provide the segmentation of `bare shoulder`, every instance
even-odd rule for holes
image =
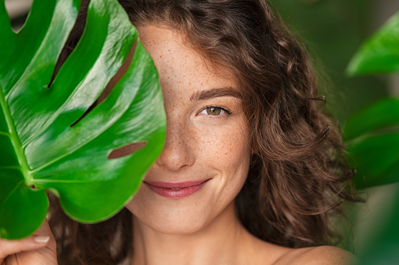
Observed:
[[[322,246],[320,247],[294,249],[289,253],[285,256],[278,260],[274,265],[351,265],[356,264],[357,258],[351,253],[341,249],[335,247],[329,246]]]
[[[329,246],[323,246],[319,247],[311,248],[309,250],[299,255],[296,260],[291,264],[294,265],[317,264],[324,265],[350,265],[355,264],[357,260],[355,256],[349,252],[335,247]]]

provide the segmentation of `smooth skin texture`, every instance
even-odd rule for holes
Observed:
[[[57,264],[56,243],[55,239],[51,231],[47,220],[45,220],[41,227],[31,236],[21,240],[5,240],[0,238],[0,265],[53,265]]]
[[[159,25],[138,26],[141,41],[153,59],[158,70],[165,102],[165,108],[167,116],[167,132],[166,141],[162,154],[146,174],[145,181],[179,182],[210,179],[201,190],[187,197],[181,198],[165,198],[153,192],[144,183],[135,196],[126,206],[134,215],[134,259],[131,265],[180,264],[260,264],[264,265],[309,264],[348,264],[354,259],[348,252],[332,247],[305,248],[293,250],[268,243],[255,238],[242,226],[235,214],[234,199],[244,184],[249,167],[251,152],[249,143],[250,135],[246,118],[242,108],[242,101],[234,91],[238,91],[237,83],[229,73],[219,68],[212,67],[208,61],[190,46],[181,33]],[[225,109],[209,112],[211,106]],[[213,89],[213,93],[206,92]]]
[[[244,184],[249,167],[251,152],[249,144],[249,131],[242,107],[242,101],[237,95],[238,88],[234,79],[228,72],[214,68],[200,54],[190,47],[180,33],[163,26],[155,25],[138,26],[141,41],[153,59],[159,72],[167,117],[167,129],[166,142],[162,153],[146,175],[145,181],[181,182],[197,180],[210,180],[199,191],[187,197],[179,198],[165,198],[150,190],[147,185],[143,184],[137,194],[126,206],[134,214],[134,257],[131,265],[193,265],[197,264],[262,265],[333,265],[351,264],[356,259],[349,253],[334,247],[326,247],[291,249],[275,245],[259,240],[246,231],[235,215],[234,199]],[[17,241],[0,240],[0,265],[57,265],[56,243],[46,220],[41,228],[31,237]],[[33,241],[36,235],[50,237],[49,241],[40,243]],[[122,75],[122,68],[117,75]]]

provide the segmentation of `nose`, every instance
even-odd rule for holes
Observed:
[[[167,119],[166,133],[166,137],[165,144],[163,150],[161,154],[158,158],[156,162],[157,165],[171,171],[177,171],[182,168],[191,166],[195,162],[193,151],[190,147],[188,139],[189,134],[187,126],[181,121],[174,121]]]

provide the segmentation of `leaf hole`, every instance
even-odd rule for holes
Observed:
[[[132,143],[114,150],[108,155],[108,159],[115,159],[127,156],[132,154],[138,151],[144,147],[149,143],[146,142],[139,142],[135,143]]]
[[[66,42],[60,54],[56,63],[54,71],[51,79],[46,88],[50,88],[62,66],[66,61],[73,51],[79,42],[83,34],[85,28],[87,16],[88,8],[88,0],[87,3],[82,5],[79,11],[79,13],[73,28],[70,33]]]
[[[77,18],[74,25],[62,50],[60,54],[56,63],[55,68],[50,82],[47,87],[50,88],[61,67],[72,53],[81,39],[83,35],[84,31],[86,27],[88,8],[89,8],[90,0],[86,1],[82,1]]]
[[[122,65],[117,72],[111,79],[97,100],[87,109],[83,115],[72,124],[69,126],[71,127],[75,126],[78,123],[87,115],[98,105],[102,102],[109,96],[113,89],[116,85],[126,73],[130,66],[133,59],[134,53],[137,46],[137,39],[129,52],[129,53]]]
[[[39,190],[34,186],[36,185],[29,185],[31,186],[26,186],[29,188],[36,191],[37,190]]]
[[[28,16],[29,11],[30,11],[33,0],[29,0],[21,1],[9,0],[11,1],[3,1],[10,20],[13,31],[17,33],[22,27],[25,23]]]

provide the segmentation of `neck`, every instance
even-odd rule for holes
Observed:
[[[234,206],[234,201],[210,223],[200,230],[196,232],[188,234],[167,234],[158,232],[142,223],[141,221],[134,217],[133,227],[134,235],[134,248],[133,265],[143,264],[147,265],[164,264],[166,265],[171,264],[176,265],[183,264],[187,265],[204,264],[243,264],[241,257],[248,256],[243,253],[248,249],[251,238],[249,234],[241,224],[236,216]]]

